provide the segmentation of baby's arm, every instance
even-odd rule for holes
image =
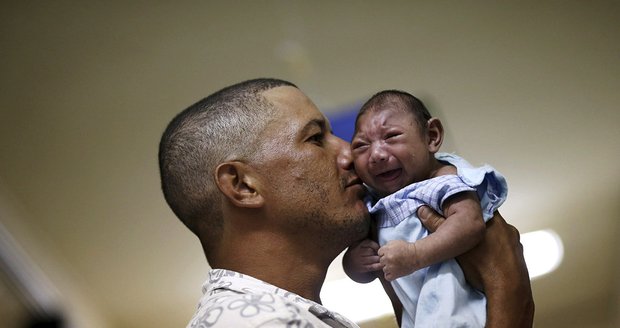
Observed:
[[[376,277],[375,272],[381,270],[382,266],[379,261],[379,257],[376,253],[380,246],[374,240],[366,239],[352,245],[346,251],[342,262],[345,273],[353,280],[359,283],[367,283],[373,281]]]
[[[468,191],[453,195],[444,202],[443,209],[446,220],[435,232],[413,243],[400,240],[392,240],[379,249],[378,253],[386,279],[391,281],[425,267],[458,256],[478,244],[484,236],[485,223],[483,219],[479,200],[475,191]]]

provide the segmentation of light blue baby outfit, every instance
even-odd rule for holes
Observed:
[[[378,241],[382,246],[391,240],[404,240],[412,242],[427,236],[428,232],[422,225],[417,216],[417,209],[425,203],[440,213],[444,201],[454,194],[465,191],[476,191],[480,199],[484,220],[487,221],[493,216],[493,212],[505,201],[507,194],[507,185],[504,177],[488,165],[475,168],[463,159],[453,154],[437,153],[435,157],[439,160],[451,164],[457,168],[457,175],[449,175],[441,176],[409,185],[394,193],[378,200],[371,197],[367,198],[367,205],[378,226]],[[392,281],[393,287],[403,305],[402,328],[414,327],[484,327],[486,319],[486,300],[483,294],[471,288],[466,282],[461,269],[455,260],[451,259],[419,270],[411,274]]]

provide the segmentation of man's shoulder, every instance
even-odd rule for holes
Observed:
[[[320,325],[320,321],[302,305],[277,294],[267,293],[242,293],[229,290],[207,296],[206,294],[201,300],[198,310],[187,327],[265,327],[306,326],[310,327]]]

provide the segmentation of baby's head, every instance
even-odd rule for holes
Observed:
[[[378,93],[371,97],[361,108],[355,121],[355,130],[352,141],[352,152],[356,171],[362,180],[374,190],[381,197],[388,195],[412,183],[421,181],[431,177],[436,166],[434,155],[439,149],[443,136],[443,128],[440,121],[436,118],[432,118],[429,112],[421,101],[409,93],[396,90],[386,90]]]

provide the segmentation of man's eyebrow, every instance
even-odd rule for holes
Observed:
[[[301,132],[306,133],[311,129],[318,126],[323,132],[326,128],[326,122],[324,118],[316,118],[311,120],[303,127],[303,128]]]

